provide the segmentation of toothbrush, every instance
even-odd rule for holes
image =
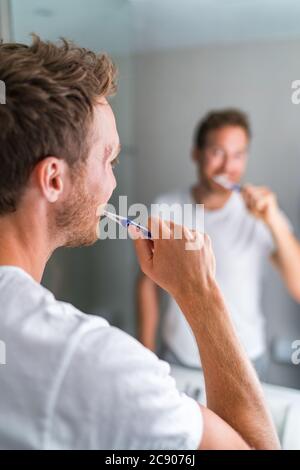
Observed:
[[[239,184],[230,182],[226,176],[224,175],[219,175],[213,178],[215,182],[224,188],[228,190],[234,191],[241,192],[242,188],[243,187]]]
[[[151,239],[152,237],[151,233],[147,228],[143,226],[138,224],[132,220],[126,217],[122,217],[122,216],[111,213],[107,211],[103,211],[103,215],[107,216],[110,219],[114,221],[124,228],[128,228],[130,225],[134,226],[140,230],[148,239]]]

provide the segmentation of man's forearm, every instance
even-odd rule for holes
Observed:
[[[195,335],[199,350],[205,379],[207,398],[207,406],[235,429],[251,447],[259,449],[279,449],[279,442],[271,419],[266,407],[262,389],[255,372],[242,347],[236,334],[221,293],[216,284],[212,281],[212,285],[206,288],[206,293],[200,295],[196,292],[186,294],[184,298],[176,299],[180,307],[185,314]]]
[[[137,298],[138,320],[138,338],[143,345],[153,351],[156,349],[156,335],[158,326],[159,314],[159,305],[157,287],[153,281],[145,276],[142,276],[138,282]]]

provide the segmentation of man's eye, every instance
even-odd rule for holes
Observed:
[[[225,153],[221,150],[223,149],[213,149],[212,153],[214,157],[222,157],[224,154]]]
[[[119,157],[118,157],[114,159],[111,163],[112,168],[114,169],[119,163],[120,162]]]
[[[246,153],[244,152],[240,152],[236,154],[235,155],[235,159],[244,159],[246,157]]]

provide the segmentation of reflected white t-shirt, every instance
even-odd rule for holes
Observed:
[[[201,441],[203,424],[201,411],[197,402],[177,391],[173,378],[169,375],[170,367],[134,339],[118,329],[110,326],[104,319],[84,314],[69,304],[58,302],[50,292],[37,283],[24,271],[15,267],[0,267],[0,340],[6,347],[6,365],[0,365],[0,449],[103,449],[107,450],[138,449],[197,449]]]
[[[224,296],[238,334],[250,358],[254,360],[264,353],[266,348],[264,321],[261,304],[264,266],[265,261],[275,249],[273,238],[264,223],[251,216],[246,208],[241,195],[234,191],[224,207],[218,210],[206,210],[201,207],[196,207],[190,190],[161,195],[156,199],[152,208],[152,215],[159,215],[165,219],[169,219],[168,206],[174,206],[173,219],[176,223],[205,232],[210,236],[216,259],[216,278]],[[163,340],[168,347],[184,365],[199,367],[200,360],[196,341],[188,324],[174,299],[170,298],[162,323],[162,332]],[[188,204],[193,206],[194,211],[184,211],[184,221],[182,221],[180,208]],[[177,212],[175,204],[179,208]]]

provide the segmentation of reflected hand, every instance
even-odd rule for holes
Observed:
[[[253,186],[248,184],[244,186],[241,193],[244,200],[247,208],[252,215],[257,218],[261,220],[269,226],[276,220],[279,214],[280,214],[276,196],[271,190],[266,187],[259,187]]]

